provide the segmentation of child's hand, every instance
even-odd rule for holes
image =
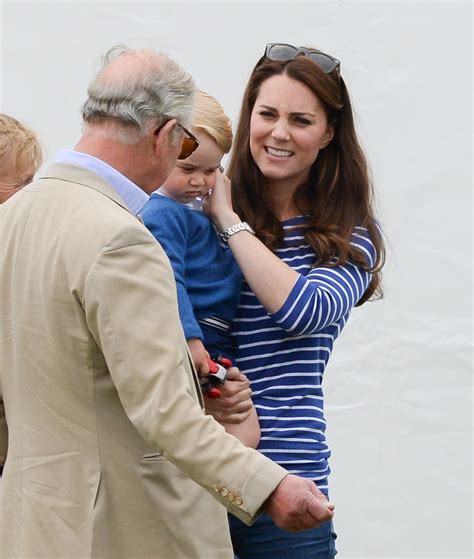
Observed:
[[[197,338],[191,338],[187,340],[188,347],[194,364],[199,377],[205,377],[209,372],[209,368],[207,360],[210,357],[204,346],[201,340]]]

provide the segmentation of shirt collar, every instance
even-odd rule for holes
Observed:
[[[202,198],[196,198],[191,201],[192,202],[186,203],[177,202],[194,210],[201,211],[202,211],[202,208],[203,202]],[[160,195],[169,198],[169,199],[174,200],[172,197],[170,197],[161,187],[155,191],[154,190],[154,194]]]
[[[141,210],[150,197],[140,188],[126,177],[107,163],[89,154],[67,149],[62,149],[56,154],[55,161],[58,162],[83,167],[95,173],[113,187],[123,200],[133,215],[137,215]]]

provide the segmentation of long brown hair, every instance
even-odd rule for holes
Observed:
[[[351,261],[372,273],[372,281],[358,304],[362,304],[373,296],[382,297],[380,273],[385,257],[382,236],[374,218],[373,205],[373,190],[365,156],[357,138],[349,95],[343,80],[336,69],[330,74],[325,74],[316,63],[305,57],[298,57],[287,61],[270,61],[264,58],[257,63],[248,82],[244,95],[228,173],[232,183],[232,195],[234,208],[241,218],[249,222],[265,245],[273,251],[281,242],[284,235],[283,228],[270,203],[266,189],[262,187],[263,176],[253,159],[250,150],[250,118],[262,83],[272,76],[283,74],[307,86],[317,97],[323,106],[328,122],[334,128],[334,136],[328,146],[321,150],[310,171],[308,180],[297,189],[294,195],[294,203],[301,212],[308,215],[305,232],[305,240],[313,249],[317,257],[316,265],[337,266]],[[369,266],[366,257],[355,247],[351,245],[351,238],[356,226],[365,227],[376,249],[377,257],[373,266]]]

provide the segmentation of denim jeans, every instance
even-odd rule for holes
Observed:
[[[288,532],[277,527],[268,515],[262,514],[252,526],[248,526],[233,516],[229,515],[229,521],[234,551],[236,559],[334,559],[337,552],[335,546],[336,535],[333,530],[332,522],[323,523],[320,528],[312,529],[297,533]]]

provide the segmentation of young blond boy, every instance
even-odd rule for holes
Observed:
[[[151,196],[141,213],[144,223],[159,242],[169,257],[176,278],[180,317],[193,361],[201,377],[209,372],[207,357],[216,359],[221,356],[234,361],[235,341],[230,332],[230,325],[237,309],[240,293],[242,275],[228,246],[221,242],[209,218],[200,211],[199,201],[214,185],[223,155],[229,152],[232,144],[232,130],[230,121],[217,101],[206,93],[198,90],[196,100],[192,131],[200,143],[198,147],[187,159],[178,160],[176,167],[161,188]],[[261,436],[256,412],[253,405],[250,414],[242,423],[222,423],[228,432],[239,438],[247,446],[256,447]]]

